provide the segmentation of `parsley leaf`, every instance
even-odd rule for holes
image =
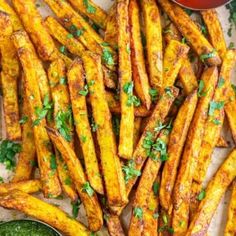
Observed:
[[[93,116],[91,119],[91,124],[92,132],[96,132],[99,127],[99,125],[95,123]]]
[[[150,88],[149,91],[150,97],[151,95],[151,99],[154,103],[156,101],[158,97],[158,93],[157,89],[153,88]]]
[[[132,81],[129,82],[128,81],[125,85],[124,83],[123,90],[128,96],[127,105],[128,106],[134,105],[135,107],[140,106],[141,102],[139,98],[137,98],[134,94],[133,96],[133,91],[134,85]]]
[[[20,120],[19,123],[21,124],[25,124],[28,120],[29,119],[28,116],[24,115]]]
[[[225,84],[225,82],[224,78],[220,77],[218,82],[217,87],[220,88]]]
[[[143,209],[139,207],[135,207],[133,211],[134,216],[140,220],[143,218]]]
[[[114,61],[113,56],[109,49],[107,48],[103,48],[102,59],[103,62],[108,65],[114,65]]]
[[[199,83],[198,92],[197,93],[198,97],[202,97],[206,96],[207,92],[205,91],[204,93],[204,89],[205,85],[203,80],[200,80]]]
[[[210,58],[214,58],[212,57],[216,56],[216,51],[215,48],[212,52],[208,53],[207,53],[200,55],[200,59],[202,62],[206,62],[204,61]]]
[[[91,187],[89,182],[87,182],[83,185],[82,190],[82,191],[86,192],[90,197],[92,197],[94,193],[94,191],[92,187]]]
[[[71,202],[72,208],[72,214],[73,218],[77,218],[78,216],[79,211],[81,203],[81,200],[79,199],[75,202]]]
[[[230,24],[230,28],[228,30],[228,36],[232,37],[230,36],[232,36],[233,25],[236,29],[236,1],[231,1],[230,3],[226,5],[226,7],[229,11],[229,17],[228,19]]]
[[[145,137],[143,141],[142,147],[145,149],[146,153],[146,154],[148,157],[151,153],[152,146],[154,143],[154,139],[153,141],[154,137],[153,134],[151,132],[147,131]]]
[[[153,184],[153,191],[155,195],[158,195],[159,190],[160,186],[160,184],[159,183],[155,181]]]
[[[51,170],[56,170],[57,168],[56,156],[52,154],[50,158],[50,166]]]
[[[71,186],[72,182],[71,178],[69,176],[64,180],[64,184],[70,186]]]
[[[154,144],[152,146],[153,150],[154,150],[160,153],[160,161],[166,161],[168,159],[167,150],[167,146],[166,144],[162,139],[158,138]],[[157,160],[157,158],[155,154],[153,153],[151,153],[155,155],[151,155],[151,157],[153,160]]]
[[[133,178],[137,177],[141,175],[141,171],[140,170],[136,170],[135,167],[135,162],[133,160],[129,160],[127,163],[127,165],[123,165],[122,168],[123,173],[124,171],[124,178],[126,183],[128,183],[129,180]]]
[[[204,199],[206,195],[206,193],[204,189],[203,188],[197,197],[197,200],[200,201]]]
[[[210,103],[209,112],[208,113],[211,117],[213,115],[215,110],[219,110],[223,108],[224,106],[224,101],[217,102],[213,101],[211,101]]]
[[[93,14],[96,12],[96,8],[89,3],[89,0],[83,0],[83,3],[86,8],[87,12]]]

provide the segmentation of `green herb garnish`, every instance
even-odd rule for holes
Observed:
[[[52,154],[50,157],[50,166],[51,170],[56,170],[57,168],[56,156]]]
[[[92,197],[94,193],[94,191],[92,187],[91,187],[89,182],[87,182],[83,185],[82,190],[82,191],[86,192],[90,197]]]
[[[157,89],[153,88],[150,88],[149,91],[150,97],[151,95],[151,99],[153,102],[157,102],[156,101],[158,97],[158,93]]]
[[[133,211],[134,216],[140,220],[143,218],[143,209],[139,207],[135,207]]]
[[[129,180],[133,178],[137,177],[141,175],[141,171],[140,171],[136,169],[135,168],[135,162],[133,160],[129,160],[127,163],[127,164],[122,166],[122,170],[124,173],[124,178],[126,183],[128,183]]]
[[[83,0],[83,3],[86,8],[87,12],[91,14],[94,14],[96,12],[96,8],[92,6],[89,2],[89,0]]]
[[[127,107],[128,106],[134,105],[135,107],[140,106],[141,102],[139,98],[137,98],[134,94],[133,96],[133,91],[134,85],[132,81],[131,82],[127,82],[123,87],[123,91],[128,95],[127,103]]]
[[[28,116],[24,115],[20,120],[19,123],[21,124],[25,124],[28,120],[29,119]]]
[[[205,62],[205,60],[212,58],[216,56],[216,52],[215,48],[212,52],[208,53],[207,53],[200,55],[200,60],[203,62]]]
[[[208,113],[211,117],[213,115],[215,110],[219,110],[223,108],[224,106],[224,101],[217,102],[213,101],[210,102],[209,111]]]
[[[201,201],[205,198],[206,194],[205,190],[203,188],[197,197],[197,200],[200,201]]]
[[[72,214],[73,218],[77,218],[78,216],[79,211],[81,203],[81,200],[79,199],[75,202],[71,202],[72,208]]]

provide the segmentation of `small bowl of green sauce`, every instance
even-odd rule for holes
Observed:
[[[0,224],[0,235],[3,236],[63,236],[58,231],[49,225],[39,221],[29,220],[14,220],[12,221],[4,222]]]

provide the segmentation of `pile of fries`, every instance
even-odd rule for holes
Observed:
[[[41,16],[37,5],[34,0],[0,0],[0,26],[1,82],[4,121],[6,133],[1,141],[0,160],[8,168],[15,171],[9,183],[0,183],[0,207],[18,210],[28,215],[52,225],[66,235],[76,236],[93,235],[106,225],[111,236],[166,235],[206,235],[211,221],[218,206],[227,189],[232,185],[233,190],[225,230],[225,236],[236,235],[236,150],[234,148],[205,187],[206,176],[215,147],[227,148],[230,146],[221,133],[224,122],[228,122],[234,142],[236,142],[236,104],[235,85],[231,85],[231,75],[236,59],[236,50],[227,48],[220,22],[215,9],[194,13],[197,17],[193,18],[185,10],[169,0],[117,0],[107,13],[90,0],[43,0],[54,14],[45,18]],[[79,198],[85,208],[88,224],[84,225],[55,206],[36,198],[31,194],[43,191],[44,198],[57,198],[63,194],[70,198],[73,204],[78,204]],[[119,218],[128,202],[132,209],[128,232],[124,232]],[[35,175],[35,165],[39,170],[39,176]],[[200,26],[199,19],[205,24]]]

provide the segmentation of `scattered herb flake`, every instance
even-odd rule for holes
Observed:
[[[226,83],[225,82],[224,78],[220,77],[218,82],[217,87],[219,88],[224,87],[222,86]]]
[[[90,4],[89,0],[83,0],[83,3],[86,8],[87,12],[91,14],[94,14],[96,12],[96,8]]]
[[[75,202],[71,202],[72,208],[72,214],[73,218],[77,218],[78,216],[79,211],[81,203],[81,200],[79,199]]]
[[[209,111],[208,113],[211,117],[213,115],[215,110],[219,110],[223,108],[224,106],[224,101],[217,102],[213,101],[210,102]]]
[[[200,60],[203,62],[205,62],[205,60],[212,58],[216,56],[216,51],[214,48],[213,51],[209,53],[207,53],[200,55]]]
[[[201,201],[205,198],[206,194],[205,190],[203,188],[197,197],[197,200],[200,201]]]
[[[143,209],[139,207],[135,207],[133,211],[134,216],[140,220],[143,218]]]
[[[114,65],[114,61],[113,56],[109,49],[107,48],[103,48],[102,59],[103,62],[108,65]]]
[[[197,93],[198,97],[202,97],[206,96],[207,92],[204,92],[204,89],[205,85],[203,80],[201,80],[199,81],[198,92]]]
[[[19,122],[21,124],[25,124],[28,120],[29,119],[28,116],[24,115],[24,117],[23,115]]]
[[[94,193],[94,191],[92,187],[91,187],[89,182],[87,182],[83,185],[82,190],[82,191],[86,192],[90,197],[92,197]]]
[[[51,170],[56,170],[57,168],[56,156],[52,154],[50,157],[50,166]]]
[[[160,184],[159,183],[155,181],[153,184],[153,191],[155,195],[158,195],[159,190],[160,186]]]
[[[156,102],[158,97],[158,90],[154,88],[150,88],[149,91],[150,97],[151,95],[151,100],[154,102]]]
[[[126,183],[128,183],[129,180],[133,178],[137,177],[141,175],[141,171],[135,169],[135,162],[133,160],[129,160],[127,163],[127,164],[122,166],[122,170],[124,173],[124,178]]]

